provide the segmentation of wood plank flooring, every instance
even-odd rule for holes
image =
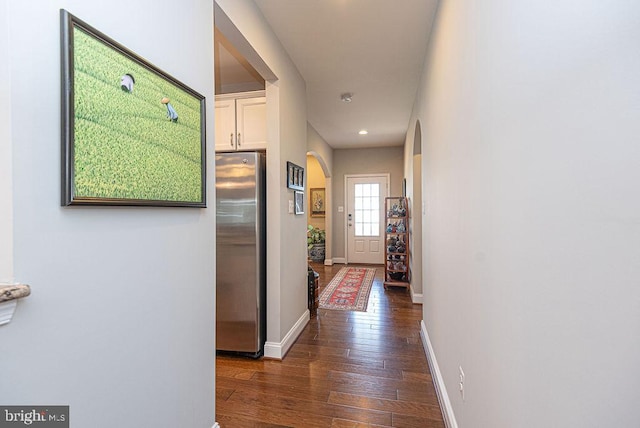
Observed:
[[[409,294],[405,289],[383,288],[383,267],[377,266],[377,272],[366,312],[339,311],[319,309],[291,349],[282,361],[249,359],[225,356],[217,356],[216,383],[216,419],[223,428],[261,427],[266,428],[301,427],[344,428],[377,427],[396,427],[443,428],[444,424],[419,334],[422,307],[411,303]],[[343,265],[326,266],[311,264],[320,275],[320,291]]]

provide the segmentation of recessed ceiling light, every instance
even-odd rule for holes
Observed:
[[[360,130],[359,133],[360,135],[364,135],[368,134],[368,131],[363,129],[364,130]]]

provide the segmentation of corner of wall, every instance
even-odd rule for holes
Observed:
[[[423,302],[423,294],[421,293],[415,293],[413,287],[410,287],[410,291],[412,303],[417,304],[422,304]]]
[[[303,330],[306,326],[310,319],[310,314],[308,308],[280,342],[266,342],[264,349],[264,357],[278,360],[282,360]]]

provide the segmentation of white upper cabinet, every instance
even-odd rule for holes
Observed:
[[[216,151],[257,150],[263,150],[267,149],[266,116],[266,98],[263,91],[246,93],[228,94],[217,96],[215,106],[215,147]]]
[[[215,105],[215,147],[216,151],[227,150],[235,150],[236,146],[236,126],[235,99],[229,99],[227,100],[216,100]]]

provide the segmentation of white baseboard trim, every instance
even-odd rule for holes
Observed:
[[[447,428],[458,428],[457,422],[455,416],[444,382],[442,375],[440,371],[432,345],[430,341],[424,320],[421,320],[421,337],[424,349],[426,354],[438,400],[443,413],[444,423]]]
[[[340,258],[334,258],[332,259],[334,264],[346,264],[346,258],[342,258],[344,257]]]
[[[331,259],[325,259],[324,264],[324,265],[328,266],[332,266],[333,264],[333,260]]]
[[[410,288],[412,303],[417,304],[422,304],[423,302],[423,294],[414,293],[413,290],[413,288]]]
[[[310,320],[310,311],[307,309],[286,335],[281,342],[266,342],[264,348],[264,357],[273,359],[282,360],[297,338]]]

